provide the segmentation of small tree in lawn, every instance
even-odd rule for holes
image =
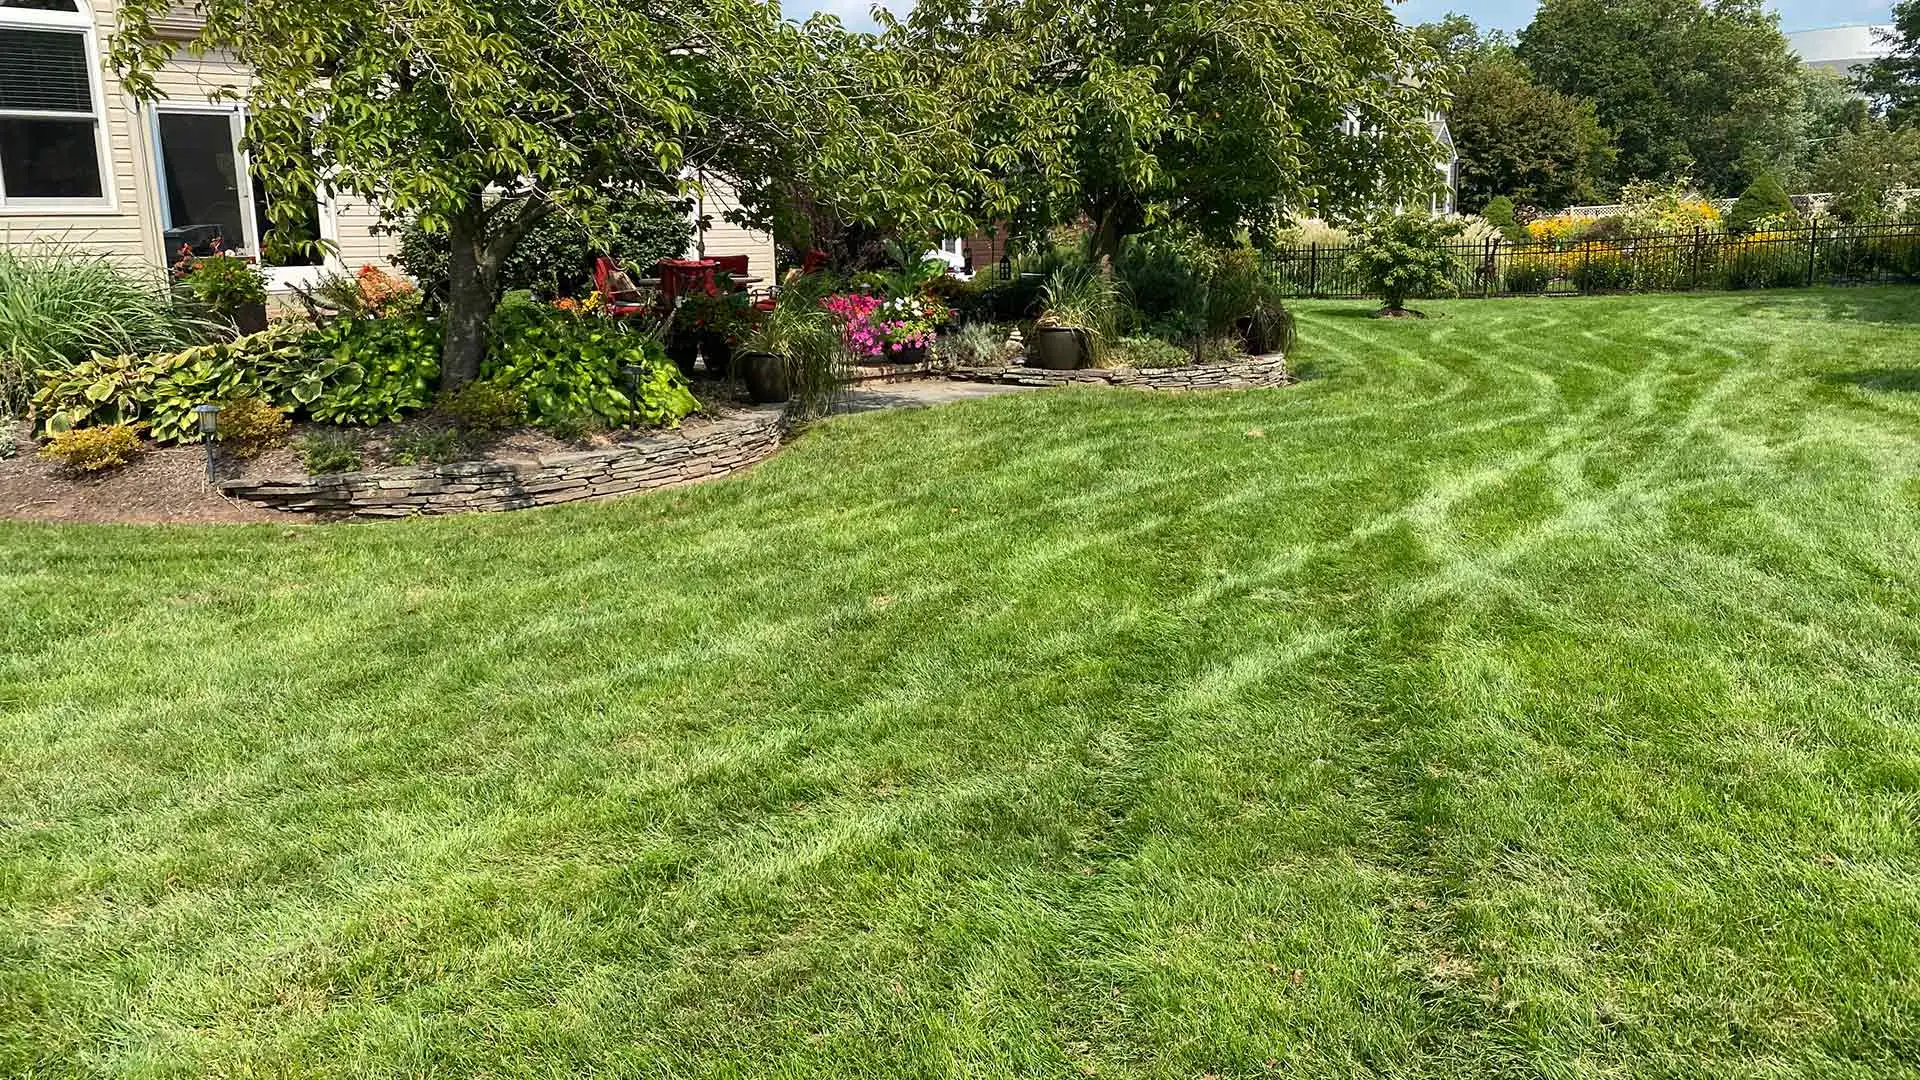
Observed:
[[[1461,223],[1438,218],[1425,213],[1413,212],[1385,216],[1363,227],[1349,256],[1349,265],[1370,292],[1375,292],[1383,299],[1382,316],[1406,316],[1416,314],[1407,310],[1404,304],[1409,297],[1450,295],[1457,290],[1453,280],[1457,261],[1447,245],[1463,231]]]
[[[892,58],[830,17],[794,24],[763,0],[683,0],[662,4],[567,0],[195,0],[202,26],[185,45],[158,32],[177,0],[121,0],[111,59],[131,92],[146,99],[161,96],[153,74],[178,48],[228,55],[248,68],[246,84],[218,89],[247,105],[246,143],[280,231],[295,228],[320,189],[363,198],[395,223],[410,220],[450,241],[441,382],[455,388],[479,373],[501,268],[530,229],[551,215],[566,214],[599,232],[621,196],[655,192],[677,198],[688,173],[727,181],[746,195],[743,217],[770,212],[760,201],[774,177],[830,194],[852,219],[884,209],[890,221],[960,222],[954,186],[966,183],[964,139],[928,90],[901,77]]]

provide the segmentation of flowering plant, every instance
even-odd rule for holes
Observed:
[[[420,306],[420,294],[411,282],[402,277],[387,272],[372,264],[364,264],[355,275],[362,309],[369,315],[384,317],[410,313]]]
[[[887,351],[897,353],[909,348],[924,348],[933,342],[937,322],[947,317],[947,311],[924,296],[902,296],[882,302],[870,316],[870,324],[876,331],[878,339]]]
[[[878,297],[862,294],[837,294],[822,299],[822,306],[841,320],[846,343],[856,358],[865,359],[883,354],[887,350],[872,322],[872,315],[883,303]]]

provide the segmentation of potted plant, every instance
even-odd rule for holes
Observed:
[[[717,288],[711,291],[692,293],[683,298],[675,312],[668,347],[669,354],[685,373],[691,371],[690,349],[696,347],[705,359],[709,374],[724,377],[730,370],[733,347],[750,324],[751,303],[747,293]]]
[[[1120,288],[1110,275],[1089,266],[1065,266],[1052,273],[1042,291],[1042,313],[1036,324],[1033,347],[1028,365],[1055,370],[1071,370],[1099,362],[1114,336],[1122,301]]]
[[[881,358],[892,363],[905,364],[925,363],[928,348],[935,339],[937,322],[947,316],[947,309],[920,294],[909,294],[884,301],[872,313],[870,321],[882,350]]]
[[[189,247],[183,245],[173,269],[173,275],[178,285],[196,301],[218,317],[231,321],[242,335],[264,331],[267,327],[267,283],[264,275],[250,259],[221,252],[218,240],[214,240],[212,254],[204,257],[195,255]]]
[[[797,401],[796,410],[805,413],[824,411],[824,405],[843,381],[849,356],[840,317],[822,305],[817,291],[795,282],[783,290],[773,308],[765,313],[744,336],[733,359],[752,400],[762,403]]]

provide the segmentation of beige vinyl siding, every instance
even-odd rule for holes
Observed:
[[[51,213],[37,210],[23,213],[0,211],[0,245],[36,250],[55,249],[102,255],[127,265],[159,266],[158,233],[149,237],[143,223],[145,208],[132,101],[109,72],[103,72],[101,86],[109,146],[106,185],[114,194],[114,208],[104,212]],[[92,7],[95,53],[102,55],[114,26],[114,0],[94,0]]]
[[[733,190],[722,183],[707,181],[703,201],[704,212],[712,223],[704,238],[706,257],[749,255],[751,274],[771,283],[775,277],[775,245],[771,235],[741,227],[724,219],[724,213],[738,207]]]
[[[349,271],[357,271],[360,267],[370,264],[389,270],[398,270],[394,259],[400,248],[400,236],[377,231],[382,222],[381,216],[372,204],[344,195],[336,195],[332,203],[338,262]]]

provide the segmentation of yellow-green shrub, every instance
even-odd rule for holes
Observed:
[[[292,434],[292,424],[285,412],[261,398],[248,396],[227,403],[218,415],[216,438],[231,456],[249,458],[287,444]]]
[[[79,471],[98,472],[126,465],[141,451],[140,437],[131,425],[115,424],[95,427],[70,429],[54,435],[40,452],[40,456]]]

